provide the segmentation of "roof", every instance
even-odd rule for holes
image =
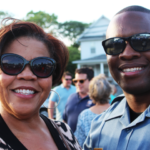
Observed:
[[[101,16],[100,18],[86,29],[85,30],[79,37],[79,38],[76,40],[80,42],[84,40],[85,41],[91,39],[97,39],[105,37],[107,28],[110,21],[109,19],[104,16]]]
[[[106,60],[106,56],[107,55],[104,54],[100,55],[93,57],[85,59],[73,61],[73,64],[79,64],[88,63],[89,64],[94,63],[107,62]]]

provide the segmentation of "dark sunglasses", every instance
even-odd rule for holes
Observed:
[[[72,79],[64,79],[67,81],[72,81]]]
[[[82,79],[78,80],[74,79],[72,80],[75,85],[78,81],[79,82],[82,84],[88,79]]]
[[[139,33],[141,34],[136,34],[129,37],[124,38],[120,37],[116,37],[107,39],[103,41],[102,40],[102,44],[106,53],[106,54],[111,55],[117,55],[123,52],[126,46],[126,41],[128,41],[130,45],[134,50],[138,52],[142,52],[150,50],[150,33]]]
[[[39,57],[35,58],[30,61],[27,61],[26,59],[19,55],[10,53],[6,53],[8,54],[3,54],[1,57],[0,65],[2,70],[5,74],[12,75],[17,75],[22,72],[27,64],[29,64],[32,72],[38,77],[43,78],[45,78],[51,76],[54,71],[56,66],[56,62],[52,58],[46,57]]]

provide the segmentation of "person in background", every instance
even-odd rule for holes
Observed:
[[[60,41],[54,37],[50,34],[45,32],[42,28],[35,24],[30,22],[21,21],[14,19],[7,18],[3,20],[8,23],[0,29],[0,99],[0,149],[4,150],[68,150],[67,147],[71,149],[79,150],[80,147],[69,126],[63,122],[51,120],[44,116],[39,114],[40,107],[46,99],[50,93],[51,87],[59,82],[67,64],[69,55],[66,46]]]
[[[62,80],[61,78],[62,84],[58,86],[56,86],[53,90],[55,91],[60,95],[58,96],[54,91],[50,96],[49,101],[49,108],[54,108],[56,105],[56,120],[62,121],[62,119],[63,111],[64,111],[67,100],[70,95],[76,92],[76,87],[73,85],[71,85],[72,81],[72,76],[70,72],[67,71],[63,73]],[[49,118],[53,119],[54,115],[54,109],[48,109],[48,112]],[[60,96],[60,103],[59,100],[59,96]]]
[[[71,95],[70,96],[67,101],[63,115],[63,120],[69,125],[73,132],[75,131],[77,122],[78,116],[83,110],[90,107],[94,105],[89,97],[88,93],[89,91],[89,84],[94,75],[94,72],[92,68],[84,67],[83,68],[77,69],[75,71],[75,79],[73,79],[73,83],[74,83],[77,89],[77,92]]]
[[[149,143],[150,135],[150,10],[141,6],[132,5],[134,6],[129,6],[121,10],[114,16],[109,25],[107,31],[106,36],[106,40],[102,41],[102,44],[106,53],[107,60],[110,72],[112,76],[122,89],[124,94],[119,96],[114,99],[110,107],[103,113],[95,118],[92,122],[90,131],[88,137],[87,137],[83,147],[84,150],[94,149],[113,150],[150,150],[150,141]]]
[[[80,114],[78,118],[78,121],[75,133],[74,134],[76,137],[81,147],[83,147],[83,144],[85,140],[88,135],[93,118],[97,116],[103,112],[110,106],[109,101],[110,94],[112,89],[111,90],[111,86],[109,82],[105,76],[104,74],[100,74],[92,79],[89,85],[89,95],[95,105],[91,107],[88,109],[83,110]]]

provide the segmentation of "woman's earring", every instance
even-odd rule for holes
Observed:
[[[43,105],[44,107],[48,109],[54,109],[58,106],[60,102],[60,98],[59,94],[55,91],[51,89],[50,94],[52,90],[54,92],[58,95],[59,99],[59,100],[56,106],[51,108],[46,107],[43,103]]]

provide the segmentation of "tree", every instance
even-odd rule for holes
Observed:
[[[65,37],[69,38],[69,41],[70,39],[73,43],[74,44],[76,40],[77,37],[83,32],[85,28],[87,28],[90,24],[80,22],[76,21],[66,21],[68,22],[60,23],[59,23],[58,27],[59,29],[59,33],[63,35]]]
[[[10,13],[6,12],[0,11],[0,21],[4,20],[3,19],[8,17],[12,17],[12,15]]]
[[[69,61],[67,65],[66,70],[69,71],[74,77],[75,70],[77,67],[77,65],[76,64],[72,64],[72,61],[77,60],[81,59],[80,58],[80,50],[79,52],[78,48],[71,46],[69,48],[68,46],[69,54]]]
[[[6,18],[11,18],[12,16],[13,15],[7,12],[0,11],[0,28],[4,25],[9,24],[11,22],[6,19],[4,22],[3,19]],[[2,21],[3,21],[3,22],[2,23]]]
[[[31,11],[27,13],[26,18],[26,19],[24,20],[33,22],[40,26],[44,29],[47,29],[54,25],[56,25],[58,23],[57,20],[57,16],[54,14],[51,15],[42,11],[35,12]]]

